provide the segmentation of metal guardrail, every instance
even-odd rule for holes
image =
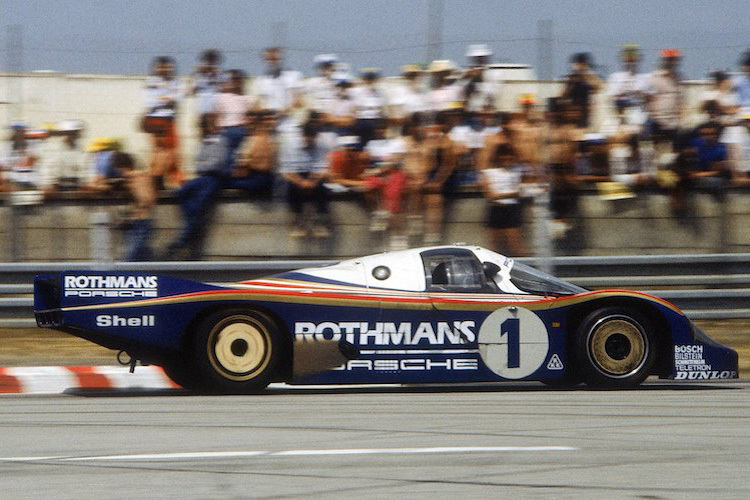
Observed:
[[[704,255],[631,256],[618,257],[556,257],[546,261],[536,258],[526,258],[518,260],[533,266],[552,265],[555,275],[587,288],[633,288],[669,300],[686,312],[689,317],[696,319],[727,319],[750,318],[750,254],[709,254]],[[216,283],[242,281],[300,268],[323,266],[337,262],[333,260],[269,260],[263,261],[229,262],[153,262],[137,263],[51,262],[0,264],[0,327],[34,327],[33,313],[32,284],[35,275],[70,270],[101,270],[146,272]],[[660,287],[676,287],[684,289],[664,288]]]

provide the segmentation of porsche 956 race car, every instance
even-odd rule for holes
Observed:
[[[634,388],[650,375],[680,380],[737,379],[738,353],[710,339],[672,303],[642,293],[620,290],[589,291],[482,248],[466,246],[442,246],[379,254],[345,261],[327,267],[309,268],[229,285],[201,283],[143,273],[75,271],[35,277],[35,313],[38,326],[60,330],[112,349],[126,351],[132,359],[161,366],[181,386],[203,392],[253,393],[278,380],[292,384],[378,384],[469,383],[503,381],[539,381],[551,384],[585,384],[606,388]]]

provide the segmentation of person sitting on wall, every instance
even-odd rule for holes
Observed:
[[[275,130],[275,120],[273,112],[261,112],[250,114],[251,132],[244,140],[236,152],[234,162],[235,166],[230,178],[226,179],[226,187],[245,191],[249,195],[258,196],[263,199],[270,199],[273,193],[274,175],[277,160],[278,146]]]
[[[176,191],[175,196],[179,202],[184,221],[184,225],[177,237],[168,247],[164,256],[164,260],[176,260],[183,258],[198,260],[202,257],[209,226],[224,180],[222,175],[226,160],[227,141],[217,126],[217,118],[215,113],[206,113],[200,119],[201,139],[200,149],[195,160],[194,169],[197,175]]]
[[[120,224],[120,228],[125,231],[124,240],[126,247],[124,257],[125,261],[147,261],[152,259],[153,254],[150,246],[153,230],[153,212],[156,205],[156,195],[152,178],[147,171],[137,168],[131,155],[121,152],[116,152],[112,159],[112,166],[124,180],[126,191],[131,201],[126,213],[126,217]]]

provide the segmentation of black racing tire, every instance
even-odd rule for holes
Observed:
[[[193,344],[196,370],[199,382],[198,386],[199,390],[209,393],[240,394],[254,393],[263,390],[271,381],[280,362],[282,345],[279,333],[273,321],[265,315],[257,311],[238,309],[220,311],[210,315],[200,323],[196,331]]]
[[[187,359],[181,356],[169,360],[162,363],[162,368],[166,374],[171,380],[185,389],[195,391],[198,387],[198,380],[195,366]]]
[[[553,379],[545,379],[540,381],[546,386],[558,389],[571,389],[576,387],[583,383],[583,380],[581,376],[577,371],[573,370],[573,367],[569,365],[566,369],[566,373],[561,378]]]
[[[634,310],[617,307],[606,307],[590,313],[582,322],[576,332],[574,351],[580,375],[588,386],[597,388],[624,389],[636,387],[648,377],[653,366],[658,349],[657,340],[652,325],[645,316]]]

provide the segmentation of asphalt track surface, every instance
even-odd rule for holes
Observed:
[[[208,397],[191,395],[181,391],[73,391],[57,396],[0,396],[0,489],[3,498],[248,498],[252,497],[473,498],[750,498],[750,382],[687,384],[653,382],[631,391],[556,390],[533,384],[453,388],[404,387],[300,389],[274,387],[257,396]]]

